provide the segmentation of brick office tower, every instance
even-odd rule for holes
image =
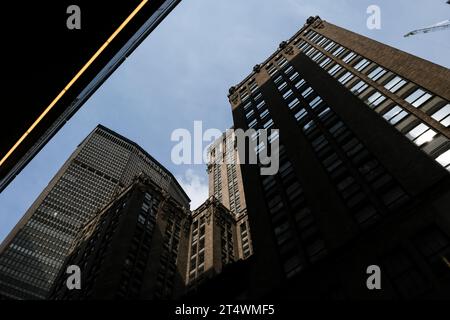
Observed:
[[[86,225],[79,234],[64,265],[61,269],[50,298],[59,300],[140,299],[172,299],[184,292],[189,231],[188,212],[184,203],[180,203],[161,188],[145,175],[140,175],[133,184],[109,204]],[[81,290],[69,290],[67,286],[68,275],[65,270],[74,265],[81,268]]]
[[[72,243],[81,227],[103,207],[132,182],[133,178],[142,171],[156,183],[170,194],[179,202],[188,206],[189,199],[177,182],[173,175],[135,143],[104,127],[99,125],[76,149],[2,244],[0,248],[0,294],[13,299],[42,299],[46,297]]]
[[[253,240],[255,264],[249,276],[249,296],[258,297],[273,293],[276,297],[313,298],[442,298],[450,295],[450,176],[448,171],[450,163],[450,70],[333,25],[316,17],[311,17],[294,37],[281,43],[279,49],[238,85],[229,90],[235,128],[280,128],[280,171],[274,176],[260,176],[258,165],[241,165],[246,200]],[[375,264],[381,268],[382,290],[367,290],[367,267]]]
[[[236,219],[236,229],[238,242],[237,247],[237,259],[246,259],[251,256],[253,251],[250,230],[243,186],[241,170],[238,160],[237,146],[235,142],[235,137],[232,129],[227,131],[208,148],[209,160],[208,169],[209,191],[210,198],[213,196],[217,199],[227,208],[229,209]]]
[[[189,240],[188,263],[186,277],[187,287],[188,291],[195,288],[209,279],[213,278],[222,272],[225,266],[234,262],[237,260],[237,253],[236,249],[237,245],[236,222],[236,218],[222,203],[213,197],[210,197],[197,209],[192,212],[191,217],[191,223]]]

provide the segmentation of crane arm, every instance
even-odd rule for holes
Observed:
[[[421,33],[426,33],[438,31],[443,30],[450,28],[450,20],[447,20],[440,22],[432,26],[416,30],[410,32],[405,35],[404,37],[407,37]]]

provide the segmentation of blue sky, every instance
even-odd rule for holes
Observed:
[[[267,0],[184,0],[103,85],[95,94],[21,173],[0,196],[0,242],[4,239],[82,139],[100,123],[135,141],[150,153],[176,176],[191,198],[193,209],[207,197],[207,177],[204,165],[189,165],[177,166],[171,162],[170,156],[174,143],[169,139],[174,129],[185,128],[192,131],[194,120],[202,120],[204,128],[228,129],[232,124],[231,110],[227,98],[228,89],[248,75],[255,64],[264,61],[277,47],[280,42],[291,37],[304,23],[308,16],[317,15],[332,23],[408,52],[448,68],[450,64],[450,31],[445,31],[403,38],[408,31],[433,24],[450,18],[450,6],[442,0]],[[382,26],[381,30],[368,30],[366,8],[373,4],[380,6]]]

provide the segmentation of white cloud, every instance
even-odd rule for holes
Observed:
[[[176,178],[185,191],[191,199],[191,209],[195,209],[199,207],[208,197],[208,183],[206,178],[199,175],[195,173],[193,169],[187,169],[183,176],[176,176]]]

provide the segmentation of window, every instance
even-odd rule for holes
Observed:
[[[317,61],[316,62],[324,56],[324,54],[320,52],[318,52],[312,59],[313,61]]]
[[[250,97],[248,93],[246,91],[245,93],[241,95],[241,99],[243,103],[244,102],[247,101]]]
[[[268,71],[269,75],[270,76],[274,76],[278,71],[278,69],[274,66]]]
[[[251,101],[250,103],[249,101],[244,107],[244,111],[245,111],[251,107],[252,105]]]
[[[250,118],[255,114],[254,110],[250,110],[246,115],[246,118],[249,119]]]
[[[337,64],[334,66],[328,71],[330,75],[334,76],[337,72],[338,72],[343,68],[338,64]]]
[[[291,109],[295,108],[296,106],[300,104],[300,102],[298,98],[296,98],[291,102],[289,103],[288,107]]]
[[[398,76],[396,76],[386,84],[385,87],[387,89],[393,93],[394,93],[401,89],[407,82],[402,78]]]
[[[376,81],[381,78],[381,77],[387,73],[387,72],[384,68],[380,67],[377,67],[367,76],[374,81]]]
[[[352,93],[357,94],[359,94],[363,92],[368,86],[368,84],[361,80],[357,83],[351,88]]]
[[[263,125],[264,129],[268,129],[272,127],[274,123],[272,119],[271,119],[268,121]]]
[[[293,81],[299,77],[299,73],[297,72],[295,72],[295,73],[291,75],[289,79],[291,80],[289,81]]]
[[[371,63],[366,59],[363,59],[357,63],[354,67],[357,71],[361,71]]]
[[[315,99],[310,102],[311,109],[312,107],[313,109],[317,107],[319,104],[323,102],[322,98],[319,96],[318,95]]]
[[[278,63],[280,69],[284,67],[288,63],[287,59],[283,57]]]
[[[256,101],[262,98],[262,93],[258,93],[254,98],[255,102]]]
[[[438,111],[433,114],[432,117],[434,119],[439,122],[446,127],[449,127],[450,123],[450,104],[447,104]]]
[[[249,128],[254,128],[257,124],[257,120],[255,119],[249,123]]]
[[[278,90],[281,91],[287,87],[287,83],[285,82],[283,82],[279,87],[278,85]]]
[[[415,91],[406,98],[405,101],[417,108],[421,106],[433,96],[421,89],[418,89]]]
[[[327,38],[322,36],[322,38],[317,44],[322,47],[322,46],[328,39]]]
[[[324,49],[326,50],[324,51],[328,51],[332,49],[336,44],[336,43],[332,41],[327,45],[326,45]]]
[[[264,105],[265,107],[265,101],[264,100],[262,101],[256,106],[259,111]]]
[[[384,119],[385,119],[392,124],[395,125],[405,118],[408,114],[407,112],[400,107],[398,106],[396,106],[383,115]]]
[[[417,126],[407,133],[407,137],[415,143],[416,145],[421,146],[426,143],[431,141],[437,133],[433,130],[428,127],[427,125],[422,123]]]
[[[442,154],[438,157],[437,156],[436,161],[440,163],[443,166],[450,170],[450,150],[448,150]]]
[[[300,111],[295,114],[295,117],[297,120],[298,121],[302,120],[307,114],[307,111],[305,109],[301,109]]]
[[[327,57],[327,58],[320,63],[320,67],[324,68],[329,65],[332,60],[331,59]]]
[[[289,66],[285,71],[285,75],[286,73],[287,75],[291,73],[293,70],[294,72],[294,67],[293,66]]]
[[[340,77],[338,81],[342,84],[344,85],[354,77],[354,76],[351,72],[347,72],[342,76]]]
[[[283,79],[283,78],[281,75],[277,77],[274,81],[275,85],[276,84],[280,83]]]
[[[342,46],[341,46],[332,54],[335,56],[339,56],[341,53],[345,51],[345,48]]]
[[[379,92],[376,92],[373,94],[368,98],[366,103],[372,108],[374,108],[376,107],[386,100],[386,97],[384,96]]]
[[[269,110],[267,109],[265,110],[260,114],[260,118],[263,119],[267,116],[269,115]]]
[[[286,100],[287,99],[292,95],[293,95],[293,92],[290,88],[290,90],[283,94],[283,98]]]
[[[305,54],[310,57],[311,57],[311,55],[315,53],[317,51],[316,49],[311,47]]]
[[[354,52],[350,52],[344,57],[342,58],[343,62],[348,63],[352,61],[356,56],[357,54]]]
[[[296,85],[295,83],[295,87],[298,89],[303,86],[306,82],[304,79],[301,79]]]
[[[310,87],[307,88],[307,89],[302,92],[302,96],[305,98],[307,98],[310,94],[314,92],[314,90]]]

